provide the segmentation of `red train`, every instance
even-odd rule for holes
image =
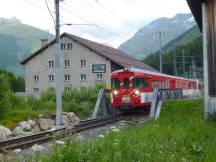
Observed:
[[[111,74],[111,88],[112,86],[111,100],[112,104],[115,109],[137,109],[151,106],[152,94],[154,88],[157,87],[160,89],[175,89],[179,88],[183,90],[183,97],[187,97],[191,95],[195,92],[197,91],[198,85],[198,80],[194,80],[163,74],[144,70],[129,68],[124,68],[126,69],[116,71]]]

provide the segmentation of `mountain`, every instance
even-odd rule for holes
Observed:
[[[31,26],[21,23],[17,18],[13,18],[9,19],[0,18],[0,68],[2,68],[12,72],[16,75],[18,75],[23,76],[24,72],[24,68],[19,63],[23,58],[29,55],[34,51],[40,47],[40,39],[45,38],[51,39],[52,35],[47,32]]]
[[[187,44],[187,43],[191,42],[197,38],[201,36],[201,31],[200,33],[199,29],[197,25],[195,25],[184,33],[173,40],[169,42],[164,46],[162,47],[162,51],[165,52],[170,50],[173,49],[174,46],[183,45]]]
[[[178,14],[171,18],[167,18],[163,17],[155,20],[150,23],[137,31],[133,37],[119,46],[119,49],[125,52],[138,59],[146,57],[149,54],[158,50],[159,48],[159,32],[162,32],[162,43],[163,45],[169,42],[185,32],[196,24],[192,14]]]
[[[203,57],[202,40],[202,36],[197,26],[195,26],[190,29],[175,39],[171,41],[163,47],[162,55],[163,69],[163,73],[174,75],[174,50],[176,55],[176,59],[177,75],[179,76],[192,78],[193,76],[192,72],[195,71],[194,76],[200,79],[201,80],[203,80]],[[145,63],[157,69],[159,69],[159,51],[156,52],[151,54],[146,57],[143,61]],[[184,59],[183,56],[183,51],[184,53]],[[184,61],[184,65],[183,67],[183,63]]]

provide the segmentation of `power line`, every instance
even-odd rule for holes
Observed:
[[[119,18],[120,19],[125,23],[136,28],[137,28],[137,27],[130,23],[125,20],[114,12],[110,9],[101,3],[97,0],[95,0],[96,3],[108,11],[112,14]]]
[[[46,10],[46,8],[39,5],[35,3],[31,2],[27,0],[24,0],[25,2],[39,8]]]
[[[160,73],[164,72],[163,71],[163,67],[162,64],[163,66],[162,61],[162,32],[161,31],[157,33],[159,33],[159,47],[160,55],[159,53],[160,57]]]
[[[177,76],[177,72],[176,59],[176,47],[174,47],[174,55],[173,60],[174,58],[173,62],[174,66],[174,72],[175,76]]]
[[[119,34],[113,32],[95,23],[90,21],[91,20],[88,20],[77,14],[73,12],[70,12],[72,11],[67,9],[67,8],[60,6],[60,8],[64,11],[65,11],[70,14],[77,17],[82,20],[84,21],[95,25],[95,27],[97,27],[108,33],[116,36],[124,40],[129,38],[127,36],[127,38],[122,36]],[[133,42],[133,44],[137,45],[142,47],[144,45],[140,42]],[[64,4],[64,5],[72,7],[72,6],[64,2],[61,3]],[[93,35],[94,35],[96,34],[89,31],[85,30],[87,32]],[[124,32],[123,35],[129,35],[125,33],[127,32]],[[98,31],[97,34],[99,33]],[[100,34],[102,34],[101,32]],[[61,16],[62,18],[62,15]]]
[[[94,24],[95,26],[107,32],[108,33],[109,33],[118,37],[122,39],[122,38],[125,39],[125,38],[120,35],[109,30],[93,22],[88,20],[77,14],[61,6],[60,7],[60,8],[69,13],[72,15],[73,15],[88,23]]]
[[[91,22],[88,20],[87,20],[80,16],[75,13],[73,13],[67,9],[66,9],[62,7],[59,8],[61,8],[67,12],[85,21],[91,23],[95,25],[95,27],[101,28],[102,30],[107,32],[113,35],[115,35],[121,38],[122,40],[122,38],[125,39],[124,37],[117,35],[117,34],[110,31],[96,24]],[[44,10],[47,10],[48,8],[46,8],[35,3],[33,3],[27,0],[23,0],[30,4],[36,7],[40,8]],[[87,32],[93,35],[95,35],[95,34],[87,30],[84,30]],[[64,24],[68,24],[65,22],[64,23],[61,19],[61,23],[62,21]],[[51,12],[50,9],[49,10],[49,12]],[[52,15],[53,19],[54,19],[54,18]],[[52,3],[54,3],[53,1]],[[61,15],[60,17],[62,17]]]
[[[110,9],[109,8],[109,13],[110,15],[114,15],[115,17],[116,19],[116,17],[120,20],[125,24],[128,26],[135,28],[138,28],[132,24],[129,23],[122,18],[117,15],[112,11],[110,13]],[[96,10],[103,14],[103,15],[107,16],[109,16],[94,6],[90,3],[85,0],[83,0],[81,1],[88,5],[94,9],[95,9],[94,12]],[[108,9],[106,6],[106,11]],[[101,4],[100,6],[102,7]],[[103,8],[105,7],[104,5]]]
[[[107,36],[105,34],[100,32],[94,33],[92,31],[88,30],[81,25],[81,26],[78,27],[83,29],[82,30],[94,36],[95,35],[97,35],[97,37],[103,38]],[[69,24],[73,24],[75,23],[71,23],[71,21],[67,18],[61,15],[60,17],[66,20],[64,21],[61,20],[61,22],[64,24],[68,24],[65,22],[69,22]],[[94,26],[96,27],[95,24]]]
[[[45,0],[46,6],[53,20],[55,26],[55,20],[51,11],[47,2],[47,0]]]
[[[113,32],[97,24],[86,19],[81,16],[80,16],[77,14],[65,8],[60,6],[60,7],[62,10],[67,12],[73,15],[74,16],[75,16],[84,21],[95,25],[95,27],[99,28],[107,33],[111,34],[118,37],[122,40],[122,39],[124,40],[129,38],[124,37],[121,35]],[[49,9],[47,8],[41,7],[40,5],[30,2],[27,1],[27,0],[23,0],[33,5],[43,9],[45,10]],[[135,46],[136,44],[142,47],[142,43],[138,42],[134,42]],[[95,33],[93,33],[88,30],[89,31],[85,30],[87,32],[93,35],[95,35]],[[64,3],[65,5],[69,5],[65,3],[65,2],[61,2]],[[50,0],[51,3],[55,3],[53,2]],[[65,21],[64,24],[67,24]],[[52,13],[51,11],[48,12]],[[98,31],[97,34],[99,33]],[[100,34],[102,34],[101,32]]]
[[[34,6],[41,9],[46,10],[48,9],[51,15],[52,15],[52,20],[53,18],[54,23],[51,33],[52,35],[53,31],[53,28],[55,28],[55,21],[53,16],[50,10],[50,9],[46,8],[42,6],[32,2],[28,0],[24,0],[25,2]],[[47,4],[47,1],[45,0],[46,2]],[[47,7],[48,7],[48,6],[47,5]]]

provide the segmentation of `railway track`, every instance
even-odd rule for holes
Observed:
[[[66,127],[61,128],[54,130],[47,131],[26,136],[14,138],[8,140],[0,141],[0,151],[4,153],[6,153],[15,149],[23,149],[28,148],[36,144],[41,144],[49,142],[66,137],[77,132],[81,132],[86,130],[104,126],[110,124],[115,123],[122,120],[126,120],[132,118],[132,116],[130,115],[113,115],[113,116],[101,118],[90,120],[84,120],[79,123],[75,125],[69,125]]]

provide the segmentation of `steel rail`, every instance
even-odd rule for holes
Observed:
[[[66,137],[77,132],[81,132],[86,130],[104,126],[110,124],[117,122],[122,120],[129,119],[130,116],[122,115],[113,115],[113,116],[102,118],[95,119],[91,120],[86,120],[82,121],[78,124],[74,125],[70,125],[66,127],[50,131],[46,131],[44,132],[38,133],[31,135],[20,137],[2,141],[0,141],[0,150],[4,152],[7,152],[18,148],[23,149],[28,148],[34,145],[35,144],[42,144],[54,140]]]

